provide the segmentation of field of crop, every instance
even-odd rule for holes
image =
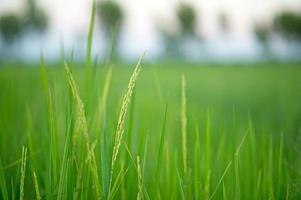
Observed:
[[[54,67],[24,68],[11,66],[0,68],[0,199],[160,199],[299,199],[301,191],[300,160],[301,124],[301,69],[299,65],[267,64],[222,66],[218,65],[199,66],[188,64],[143,64],[134,69],[135,64],[131,66],[117,65],[110,67],[99,66],[86,73],[84,68],[74,67],[71,63]]]

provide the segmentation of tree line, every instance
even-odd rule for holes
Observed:
[[[25,12],[18,15],[15,13],[8,13],[0,16],[0,35],[4,45],[8,47],[28,32],[32,32],[42,34],[48,29],[49,22],[47,13],[36,4],[35,0],[27,0]],[[176,33],[171,33],[163,28],[160,28],[161,35],[165,42],[165,52],[171,56],[177,57],[182,55],[179,51],[179,43],[186,38],[192,38],[201,41],[202,37],[198,34],[196,29],[198,22],[198,13],[193,5],[188,3],[180,2],[176,8],[175,15],[179,28]],[[254,26],[254,34],[267,55],[268,56],[270,50],[269,45],[270,36],[275,33],[288,40],[301,41],[301,14],[288,11],[283,11],[276,14],[271,24],[255,23]],[[97,14],[107,40],[111,45],[111,53],[112,59],[118,59],[118,44],[121,33],[121,29],[125,16],[125,12],[121,6],[117,1],[109,0],[97,2]],[[230,24],[230,20],[225,12],[221,12],[218,18],[219,27],[222,33],[225,34],[231,29]]]

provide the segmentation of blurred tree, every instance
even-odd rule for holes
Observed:
[[[268,60],[273,58],[273,54],[271,49],[269,41],[270,43],[271,32],[271,28],[267,25],[260,23],[256,23],[254,27],[254,32],[255,36],[259,43],[261,47],[261,52],[262,58]]]
[[[292,12],[286,11],[277,15],[274,20],[274,29],[282,34],[289,39],[296,39],[300,40],[301,38],[301,15]]]
[[[48,25],[48,19],[47,15],[42,9],[38,8],[35,0],[27,0],[27,7],[25,16],[25,20],[24,25],[26,29],[32,29],[40,33],[44,32],[47,29]]]
[[[118,47],[118,42],[120,34],[121,27],[123,20],[124,15],[122,10],[119,4],[118,5],[115,1],[109,0],[103,0],[105,1],[100,1],[97,7],[98,7],[98,15],[100,19],[104,28],[105,34],[107,38],[107,41],[111,42],[112,46],[111,45],[110,59],[116,59],[117,55],[116,48],[114,47]]]
[[[21,33],[22,29],[21,23],[19,19],[16,15],[12,14],[7,14],[0,17],[0,30],[3,41],[7,44],[5,45],[11,44],[17,37],[20,33]]]
[[[190,60],[192,59],[196,59],[196,57],[200,57],[200,54],[204,55],[204,53],[202,47],[202,39],[197,33],[197,12],[193,6],[194,5],[184,2],[180,2],[182,3],[179,3],[176,9],[176,15],[178,22],[180,30],[176,39],[177,40],[170,40],[171,42],[175,41],[176,43],[177,48],[175,48],[176,53],[178,53],[178,56],[174,59],[186,59]]]
[[[159,30],[160,36],[163,40],[164,44],[164,55],[163,53],[164,59],[172,59],[170,60],[179,59],[180,57],[179,40],[179,38],[177,34],[166,29],[166,27],[162,27],[162,26],[158,28]]]
[[[301,46],[301,14],[299,14],[289,11],[284,11],[280,13],[274,18],[274,20],[273,27],[275,32],[282,36],[286,41],[285,45],[287,49],[286,50],[287,58],[300,60]]]
[[[181,33],[184,34],[194,35],[195,34],[196,22],[196,13],[194,9],[191,5],[184,3],[180,3],[178,7],[177,8],[177,16],[181,30]]]
[[[7,57],[11,56],[14,52],[11,52],[9,47],[11,47],[13,43],[16,39],[21,37],[26,33],[33,31],[40,33],[44,32],[46,30],[48,23],[48,19],[46,13],[42,10],[37,7],[35,0],[26,0],[27,2],[27,7],[24,13],[19,18],[17,15],[13,14],[7,14],[0,17],[0,32],[2,37],[1,37],[4,43],[3,44],[5,47],[2,56]]]
[[[254,30],[255,35],[259,42],[264,43],[266,43],[268,41],[270,33],[270,31],[267,27],[267,26],[262,25],[258,24],[256,24]]]
[[[230,24],[229,19],[225,12],[220,12],[218,16],[218,22],[221,32],[224,34],[228,33],[230,29]]]
[[[160,20],[159,32],[164,42],[164,46],[165,50],[164,49],[163,55],[164,59],[179,60],[184,60],[189,59],[187,60],[195,59],[199,54],[203,54],[202,43],[202,39],[197,33],[196,26],[197,28],[197,13],[193,6],[193,5],[184,2],[180,2],[177,6],[175,10],[175,17],[177,21],[178,28],[164,24]]]

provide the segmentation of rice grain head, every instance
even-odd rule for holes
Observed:
[[[88,127],[86,118],[85,114],[84,105],[81,99],[79,93],[79,89],[78,91],[77,86],[73,76],[68,66],[67,62],[65,62],[65,69],[68,77],[68,81],[71,88],[72,93],[75,100],[77,117],[76,122],[80,131],[81,129],[86,141],[87,157],[87,161],[89,164],[90,169],[93,175],[94,181],[95,186],[96,184],[96,192],[97,198],[101,198],[101,190],[97,169],[96,161],[93,149],[90,146],[88,131]]]
[[[134,88],[135,87],[138,76],[141,69],[141,62],[144,56],[144,53],[139,59],[139,60],[135,68],[129,81],[127,91],[123,99],[118,121],[115,137],[112,155],[111,166],[110,172],[109,191],[111,188],[112,183],[112,179],[114,168],[115,162],[117,158],[122,141],[124,132],[124,125],[128,108],[130,103]]]
[[[65,70],[67,74],[68,78],[68,81],[74,98],[76,103],[75,108],[76,106],[77,117],[78,115],[76,124],[80,127],[77,128],[81,129],[86,140],[86,145],[89,150],[89,145],[88,128],[86,118],[85,116],[84,105],[80,97],[78,89],[72,74],[69,68],[67,63],[65,61]]]

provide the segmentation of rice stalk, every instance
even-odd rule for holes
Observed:
[[[141,62],[144,55],[142,55],[139,60],[129,81],[127,91],[123,99],[121,110],[119,115],[119,119],[117,125],[117,126],[114,143],[112,155],[109,184],[109,197],[112,184],[113,173],[116,160],[118,155],[124,132],[124,125],[128,108],[130,103],[132,94],[141,68]]]
[[[137,156],[137,165],[138,181],[138,189],[137,200],[142,200],[143,198],[143,187],[142,178],[142,174],[141,169],[139,156]]]
[[[228,200],[227,195],[226,187],[223,181],[223,200],[227,200],[227,198]]]
[[[59,178],[58,190],[57,195],[57,199],[61,199],[62,198],[63,190],[64,181],[66,180],[67,176],[68,169],[68,165],[69,155],[71,150],[70,146],[71,140],[71,132],[70,128],[71,122],[70,122],[67,129],[67,133],[65,141],[63,155],[62,160],[60,173]]]
[[[186,93],[186,80],[184,75],[182,75],[182,92],[181,113],[182,137],[182,146],[183,162],[184,176],[187,177],[187,113],[186,108],[187,104]]]
[[[73,191],[73,198],[71,199],[75,200],[79,199],[79,193],[81,186],[82,172],[80,169],[78,173],[76,176],[76,180],[75,187]],[[74,159],[76,159],[75,157]]]
[[[7,186],[6,182],[5,177],[4,167],[3,166],[1,156],[0,158],[0,190],[2,194],[2,198],[3,200],[7,200],[9,199],[8,195]]]
[[[56,96],[52,94],[54,93],[49,87],[48,103],[49,101],[48,108],[48,125],[49,129],[50,137],[49,164],[51,166],[49,169],[49,176],[53,176],[51,177],[51,181],[50,183],[57,183],[58,167],[60,159],[58,151],[59,150],[58,143],[58,133],[57,128],[58,130],[57,121],[57,115],[55,109],[55,103],[54,97]]]
[[[41,200],[41,198],[38,182],[37,177],[35,172],[33,172],[34,182],[36,194],[36,198],[37,200]]]
[[[196,199],[200,199],[200,197],[199,188],[201,187],[201,183],[199,183],[199,180],[201,176],[200,169],[201,166],[199,160],[200,162],[201,156],[200,157],[201,148],[201,144],[199,126],[197,122],[196,123],[196,128],[195,133],[196,137],[195,138],[194,155],[194,192],[195,192],[194,196]]]
[[[111,192],[110,193],[110,197],[109,195],[108,199],[114,199],[114,197],[116,194],[118,190],[124,181],[124,177],[125,177],[129,169],[129,166],[127,166],[127,167],[124,171],[124,167],[123,166],[123,170],[120,170],[117,175],[116,177],[116,181],[115,182],[112,186]]]
[[[284,135],[282,131],[280,138],[279,150],[278,165],[278,191],[280,194],[280,190],[283,177],[282,178],[283,170],[282,172],[283,160],[283,141],[284,137],[283,139]]]
[[[211,170],[209,169],[207,169],[206,174],[205,186],[204,193],[204,198],[205,200],[209,199],[209,200],[211,199],[209,195],[210,195],[210,184],[211,174]]]
[[[284,199],[289,200],[290,198],[289,194],[290,190],[289,183],[287,183],[286,194],[286,198]]]
[[[259,170],[257,178],[256,189],[255,197],[257,197],[254,199],[258,199],[260,193],[260,189],[261,181],[262,174],[261,170]]]
[[[24,184],[26,169],[26,161],[27,151],[27,147],[26,149],[23,145],[22,150],[22,154],[21,169],[20,185],[20,198],[18,199],[23,200],[24,198]]]
[[[113,68],[114,67],[110,66],[107,73],[105,80],[102,94],[98,101],[98,104],[96,112],[94,116],[94,120],[93,123],[94,127],[94,131],[96,134],[99,130],[100,125],[102,121],[102,114],[104,111],[107,100],[108,95],[111,82],[113,72]]]
[[[93,0],[92,11],[90,18],[89,30],[88,34],[87,43],[87,49],[86,66],[86,85],[87,89],[88,89],[90,82],[91,71],[92,59],[92,52],[93,36],[95,20],[96,10],[96,5],[95,0]]]
[[[144,176],[145,172],[146,160],[147,151],[148,147],[148,139],[149,135],[146,136],[146,137],[144,149],[142,166],[142,173]]]
[[[120,193],[120,199],[122,200],[126,200],[126,195],[125,180],[123,179],[121,180]],[[124,171],[125,162],[123,161],[121,161],[120,167],[120,171]]]

